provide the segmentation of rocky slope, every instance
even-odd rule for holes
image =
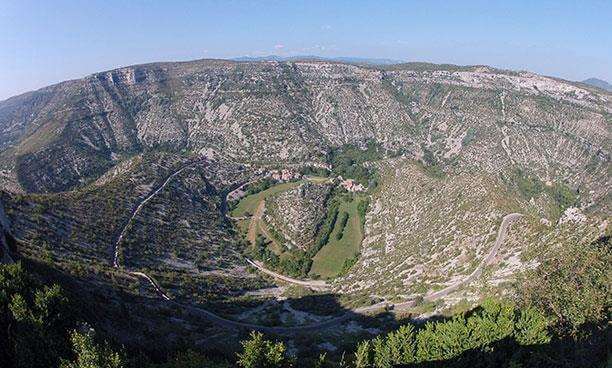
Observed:
[[[332,187],[330,184],[314,184],[309,181],[295,188],[282,193],[266,202],[266,212],[265,217],[266,221],[280,231],[287,239],[291,247],[307,250],[312,246],[319,226],[323,220],[327,211],[326,207],[326,203]]]
[[[600,163],[609,161],[609,118],[612,109],[609,95],[565,82],[528,73],[507,72],[483,67],[440,67],[416,64],[399,65],[383,69],[325,62],[278,62],[244,63],[213,60],[142,65],[95,74],[80,80],[66,82],[4,101],[0,105],[0,146],[5,167],[14,172],[6,178],[17,182],[25,191],[50,192],[71,189],[111,167],[123,157],[146,148],[165,147],[219,155],[245,162],[286,162],[321,161],[325,149],[330,146],[375,139],[389,149],[401,149],[416,156],[429,152],[438,160],[464,159],[489,172],[514,164],[533,167],[543,176],[563,176],[569,180],[579,180],[577,168],[592,163],[594,175],[606,171]],[[476,161],[461,150],[468,140],[483,148]]]
[[[569,232],[595,238],[610,218],[612,94],[595,88],[525,72],[514,72],[482,67],[464,67],[415,63],[386,66],[366,66],[323,61],[245,62],[202,60],[192,62],[139,65],[95,74],[82,79],[61,83],[0,102],[0,153],[2,200],[20,251],[28,257],[44,259],[73,273],[93,272],[95,281],[133,294],[154,295],[145,285],[113,279],[122,270],[112,268],[113,253],[124,228],[128,231],[119,244],[121,267],[149,270],[171,294],[191,302],[234,301],[268,284],[246,269],[238,236],[224,215],[226,194],[268,170],[325,165],[330,150],[348,144],[363,146],[373,141],[384,149],[386,158],[366,165],[377,169],[379,186],[371,195],[361,256],[355,265],[333,285],[335,291],[394,299],[438,290],[469,274],[489,248],[502,216],[513,211],[526,215],[513,227],[496,266],[487,272],[501,285],[516,271],[537,262],[534,249],[543,244],[547,250],[563,244]],[[321,213],[319,186],[310,184],[281,195],[268,205],[270,221],[299,247],[306,247]],[[132,218],[135,209],[173,174],[177,175]]]

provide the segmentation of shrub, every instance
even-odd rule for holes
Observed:
[[[335,236],[337,240],[338,240],[342,239],[345,228],[348,221],[349,217],[348,213],[344,212],[342,212],[339,217],[338,220],[338,225],[339,229]]]
[[[274,342],[264,339],[263,334],[258,332],[251,332],[250,339],[241,342],[243,349],[242,353],[238,353],[238,365],[244,368],[279,368],[287,366],[289,364],[289,360],[286,355],[286,350],[285,345],[281,342]]]
[[[60,368],[121,368],[125,366],[121,355],[110,348],[108,344],[98,345],[94,340],[92,330],[83,333],[75,331],[70,334],[70,338],[75,356],[75,361],[62,360]]]
[[[610,289],[612,275],[609,266],[612,262],[612,250],[609,238],[605,243],[583,244],[571,244],[555,250],[554,254],[543,260],[540,266],[536,269],[525,273],[517,289],[521,302],[527,307],[534,307],[542,313],[552,316],[562,330],[572,333],[576,332],[580,326],[586,323],[598,323],[604,320],[611,307],[610,302]]]

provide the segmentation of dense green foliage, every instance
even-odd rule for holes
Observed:
[[[340,202],[335,197],[328,201],[327,214],[324,220],[320,226],[316,236],[315,247],[317,249],[312,252],[315,253],[329,241],[329,238],[335,226],[339,212],[339,208]]]
[[[269,248],[270,241],[266,240],[266,238],[260,234],[258,234],[256,239],[255,246],[251,250],[251,256],[256,259],[263,261],[264,263],[272,268],[278,267],[280,261],[278,256]]]
[[[299,249],[297,249],[286,251],[280,256],[273,252],[270,247],[271,242],[269,241],[263,236],[259,234],[256,239],[256,243],[251,252],[252,257],[261,261],[268,267],[290,276],[295,277],[303,277],[307,275],[310,269],[312,262],[311,257],[305,252]]]
[[[536,177],[525,172],[517,168],[513,175],[513,181],[515,182],[519,192],[525,199],[537,198],[541,194],[545,193],[553,199],[558,207],[559,210],[562,211],[569,207],[577,205],[578,201],[577,194],[566,185],[559,183],[554,183],[550,186],[546,185]]]
[[[469,315],[458,315],[447,321],[429,322],[416,331],[412,325],[406,325],[384,336],[380,336],[372,340],[360,343],[355,354],[355,364],[357,368],[368,367],[390,367],[402,364],[442,361],[447,361],[459,357],[466,352],[471,352],[475,355],[479,352],[490,352],[492,345],[505,339],[511,339],[522,345],[544,344],[550,341],[546,317],[534,309],[519,310],[512,305],[491,300],[486,300],[481,307]],[[502,356],[500,361],[507,361],[511,356]]]
[[[373,141],[369,141],[363,149],[355,145],[350,144],[344,145],[338,148],[330,150],[327,156],[327,161],[332,167],[332,171],[335,175],[339,175],[345,178],[350,178],[366,186],[373,186],[376,180],[376,174],[374,170],[363,166],[365,162],[380,160],[384,155],[384,150],[379,144]]]
[[[70,347],[67,337],[66,331],[74,326],[74,322],[67,299],[58,285],[46,286],[27,273],[21,263],[0,266],[0,329],[2,333],[0,337],[0,361],[6,362],[7,366],[24,367],[51,367],[58,366],[60,358],[70,352]]]
[[[305,176],[310,176],[325,177],[329,176],[330,172],[330,171],[324,168],[307,166],[300,169],[300,174],[304,175]]]
[[[298,249],[296,249],[289,252],[286,252],[280,260],[280,270],[284,273],[294,277],[305,277],[308,273],[312,264],[312,260],[308,253]]]
[[[60,366],[62,368],[121,368],[126,367],[120,354],[116,352],[106,343],[102,345],[97,344],[94,340],[92,330],[82,333],[74,330],[70,335],[70,339],[75,357],[74,361],[70,361],[63,359]]]
[[[338,220],[338,225],[339,229],[336,234],[336,239],[339,240],[343,237],[345,228],[349,217],[348,213],[344,212],[342,212],[339,217]]]
[[[238,354],[238,366],[245,368],[282,368],[290,365],[289,357],[287,357],[285,345],[280,342],[274,342],[264,339],[263,334],[256,332],[252,332],[249,340],[244,341],[241,343],[243,347],[243,351]]]
[[[246,195],[250,195],[258,193],[270,188],[271,187],[276,184],[276,181],[271,178],[266,178],[262,180],[248,185],[245,191]]]
[[[360,217],[360,220],[362,228],[364,227],[366,218],[365,218],[370,202],[369,198],[367,197],[366,197],[359,201],[359,202],[357,206],[358,213]]]
[[[610,267],[612,263],[612,246],[609,235],[592,244],[573,244],[559,249],[555,249],[551,256],[545,259],[538,268],[525,274],[518,290],[523,303],[528,306],[533,306],[556,319],[557,326],[567,332],[576,333],[583,324],[599,324],[610,316],[612,304],[611,296],[612,274]]]

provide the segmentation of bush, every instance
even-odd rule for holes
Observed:
[[[317,234],[315,246],[311,252],[313,256],[329,241],[329,237],[335,226],[335,225],[339,211],[339,203],[335,198],[331,198],[326,217],[324,221],[320,227]]]
[[[429,322],[416,332],[412,325],[401,326],[398,330],[389,333],[385,336],[379,336],[373,340],[360,343],[355,354],[355,362],[357,367],[390,367],[405,364],[427,362],[446,361],[464,356],[465,352],[478,351],[494,351],[490,347],[494,344],[510,339],[514,339],[518,345],[529,345],[546,343],[550,341],[547,321],[543,314],[534,309],[520,310],[510,303],[491,300],[485,300],[480,308],[476,309],[471,315],[456,315],[449,321]],[[512,352],[500,351],[498,357],[503,360]]]
[[[289,360],[286,354],[286,350],[285,345],[281,342],[274,342],[264,339],[262,333],[256,332],[251,332],[250,339],[241,342],[243,349],[242,353],[238,353],[238,366],[245,368],[281,368],[289,365]]]
[[[359,215],[362,228],[364,227],[366,218],[367,211],[369,207],[370,202],[369,198],[365,198],[361,200],[360,200],[357,206],[357,210]]]
[[[62,360],[60,368],[120,368],[125,367],[123,360],[120,354],[112,350],[107,344],[99,345],[94,341],[92,330],[83,333],[75,331],[70,334],[70,338],[75,356],[75,361]]]
[[[349,216],[347,212],[342,212],[339,217],[338,220],[339,231],[336,234],[336,240],[340,240],[343,236],[346,225],[348,221]]]
[[[327,161],[332,165],[332,171],[336,176],[340,175],[344,178],[351,178],[364,185],[369,185],[370,180],[374,179],[376,175],[374,170],[362,166],[365,162],[378,160],[384,157],[384,150],[379,144],[373,141],[368,141],[364,150],[355,145],[349,144],[331,150],[327,156]]]
[[[525,273],[517,289],[521,302],[527,307],[533,307],[543,313],[553,317],[563,332],[575,333],[584,323],[592,323],[597,324],[604,320],[611,308],[610,295],[610,285],[612,285],[610,266],[612,262],[612,249],[609,238],[604,243],[582,244],[572,244],[556,250],[551,256],[543,261],[537,269]]]
[[[66,333],[68,329],[74,326],[73,314],[69,307],[68,301],[62,290],[58,285],[46,286],[27,273],[21,263],[7,265],[0,265],[0,330],[4,333],[0,334],[0,360],[18,367],[43,367],[58,366],[60,358],[69,352],[69,343],[66,338]]]

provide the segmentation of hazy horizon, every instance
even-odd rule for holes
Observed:
[[[612,43],[612,4],[600,1],[586,1],[581,3],[541,1],[536,4],[520,1],[510,4],[475,1],[447,4],[443,2],[335,2],[331,4],[316,1],[283,3],[271,1],[253,3],[244,1],[221,2],[209,1],[199,3],[179,2],[170,3],[137,1],[127,4],[116,1],[92,1],[84,3],[57,1],[52,4],[24,1],[17,4],[0,4],[0,100],[66,80],[80,78],[93,73],[125,66],[155,62],[207,59],[228,59],[245,56],[288,56],[353,57],[467,65],[488,65],[496,68],[531,71],[540,74],[578,81],[592,77],[612,81],[612,51],[604,45]]]

